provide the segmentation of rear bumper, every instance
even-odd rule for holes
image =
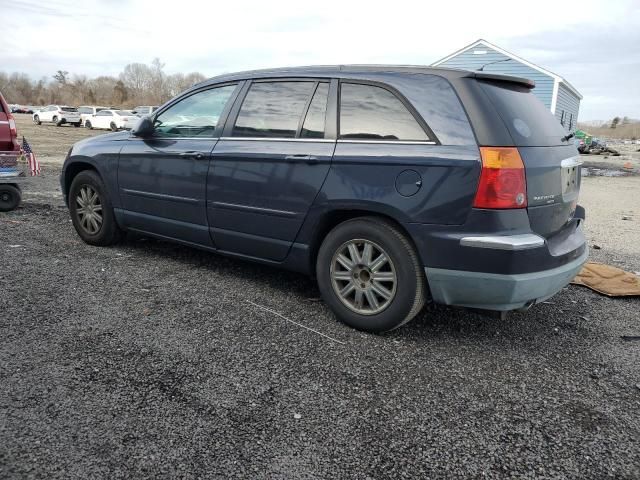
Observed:
[[[558,292],[572,280],[581,269],[588,257],[588,250],[584,247],[582,254],[578,257],[561,266],[546,270],[519,274],[501,274],[425,267],[425,271],[434,301],[444,304],[491,310],[505,311],[518,309],[545,300]]]

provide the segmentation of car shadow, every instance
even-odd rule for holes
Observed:
[[[433,340],[440,338],[463,339],[500,339],[500,344],[506,341],[526,345],[530,339],[539,339],[542,335],[551,338],[557,336],[559,324],[566,331],[577,329],[575,318],[584,312],[575,311],[568,319],[564,308],[570,308],[572,296],[585,294],[573,287],[568,295],[566,289],[554,297],[554,301],[536,305],[526,312],[510,312],[505,319],[494,313],[440,305],[429,301],[415,319],[402,327],[382,335],[395,339],[419,341],[423,339]],[[263,283],[269,287],[285,292],[287,297],[304,301],[321,302],[320,293],[314,278],[306,275],[281,269],[275,266],[265,265],[201,250],[187,246],[150,238],[128,235],[121,245],[139,255],[151,255],[155,257],[171,258],[192,269],[204,269],[223,276],[231,275],[242,281]],[[329,321],[336,321],[329,309],[323,305]]]

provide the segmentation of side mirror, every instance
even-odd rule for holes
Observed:
[[[132,129],[131,132],[134,136],[143,137],[151,136],[154,131],[154,125],[152,119],[149,117],[142,117]]]

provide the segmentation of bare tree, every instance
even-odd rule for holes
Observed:
[[[67,77],[69,73],[68,71],[58,70],[53,76],[54,79],[60,84],[66,84],[67,82]]]
[[[68,71],[60,70],[50,77],[44,77],[34,82],[25,73],[16,73],[8,74],[0,71],[0,90],[8,101],[13,103],[43,105],[49,103],[65,103],[70,105],[95,104],[107,106],[112,105],[131,107],[138,105],[148,105],[161,104],[206,78],[198,72],[168,74],[164,72],[165,65],[157,57],[149,65],[134,63],[126,65],[118,77],[104,76],[89,78],[85,75],[70,75]]]

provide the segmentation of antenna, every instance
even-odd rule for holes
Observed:
[[[481,66],[477,71],[483,71],[484,67],[494,64],[504,62],[513,60],[510,58],[506,58],[508,59],[496,60],[498,61],[489,62]]]

